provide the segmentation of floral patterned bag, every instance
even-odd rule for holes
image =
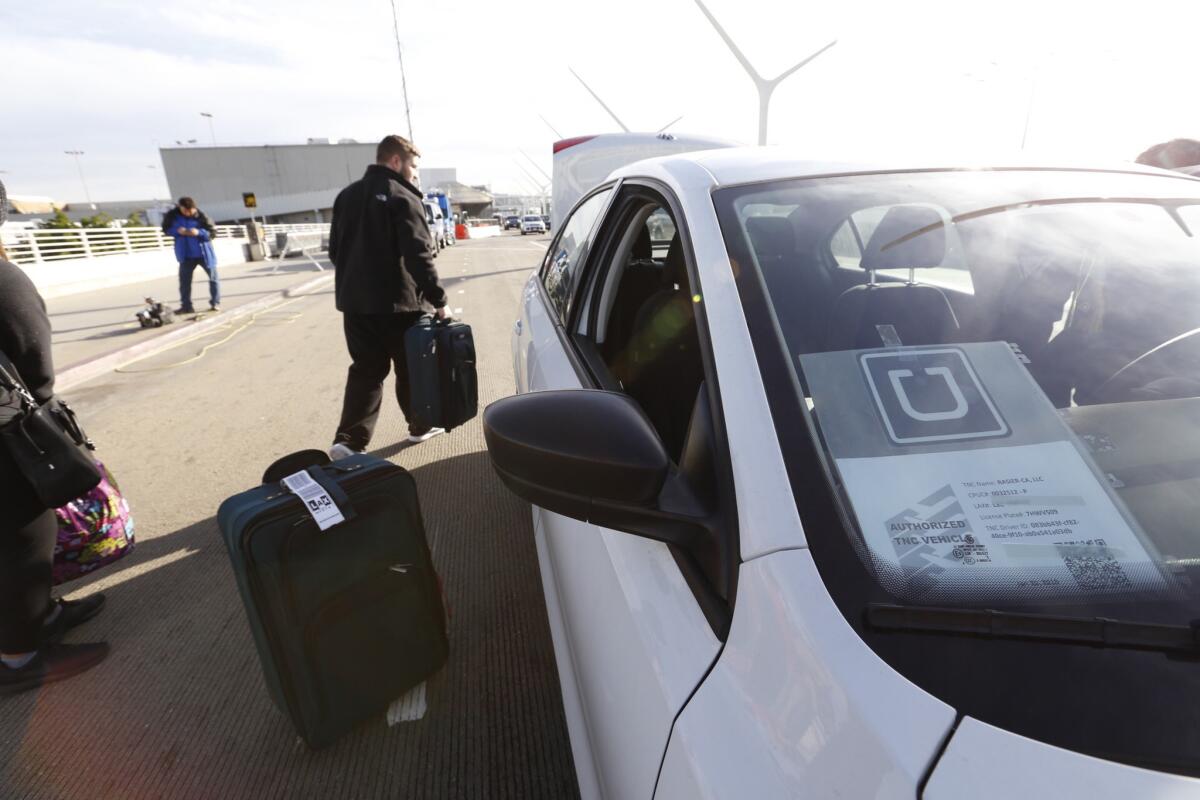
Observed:
[[[57,509],[58,530],[53,565],[53,584],[58,585],[90,573],[128,555],[135,548],[134,523],[128,505],[109,470],[97,460],[102,477],[99,484],[85,495]]]

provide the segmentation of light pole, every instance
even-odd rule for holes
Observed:
[[[402,83],[402,90],[409,142],[414,142],[412,128],[410,108],[407,92],[406,78],[403,61],[403,55],[398,25],[398,16],[395,3],[395,0],[391,0],[391,7],[393,18],[395,39],[396,43]]]
[[[199,112],[201,116],[207,118],[210,131],[210,135],[213,146],[216,146],[216,142],[213,122],[214,116],[212,113],[206,112]]]
[[[159,166],[152,164],[148,164],[150,165],[146,165],[147,169],[152,170],[154,173],[156,179],[157,179]],[[152,197],[152,201],[156,204],[158,203],[156,195],[155,197]],[[155,195],[157,194],[157,190],[155,190]]]
[[[68,150],[63,152],[73,157],[75,161],[83,187],[86,199],[88,204],[92,210],[96,210],[96,206],[92,200],[90,194],[79,157],[84,155],[84,151],[76,150]]]

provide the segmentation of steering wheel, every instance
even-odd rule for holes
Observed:
[[[1139,398],[1132,393],[1156,381],[1162,384],[1157,390],[1164,398],[1200,396],[1200,327],[1179,335],[1162,343],[1140,355],[1121,368],[1090,394],[1090,402],[1094,404],[1124,402]]]

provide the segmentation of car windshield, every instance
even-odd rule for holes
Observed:
[[[527,216],[523,218],[525,222],[535,222],[539,223],[542,222],[542,218],[539,216]]]
[[[719,190],[715,197],[730,255],[753,260],[796,377],[797,404],[820,448],[854,552],[879,588],[904,604],[1012,607],[1073,605],[1088,610],[1170,608],[1174,623],[1200,616],[1200,436],[1200,180],[1113,172],[999,170],[881,174],[785,181]]]

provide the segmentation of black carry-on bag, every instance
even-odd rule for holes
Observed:
[[[460,321],[449,320],[441,321],[426,315],[406,332],[405,344],[411,396],[411,407],[417,423],[423,426],[444,428],[450,430],[475,417],[478,412],[478,396],[475,349],[471,327]]]
[[[227,499],[218,510],[218,524],[227,547],[271,698],[291,719],[299,735],[313,748],[326,746],[364,720],[383,713],[391,703],[438,670],[447,659],[448,645],[440,586],[429,553],[414,480],[404,469],[369,455],[357,455],[333,463],[320,451],[303,451],[276,462],[264,477],[264,485]]]

